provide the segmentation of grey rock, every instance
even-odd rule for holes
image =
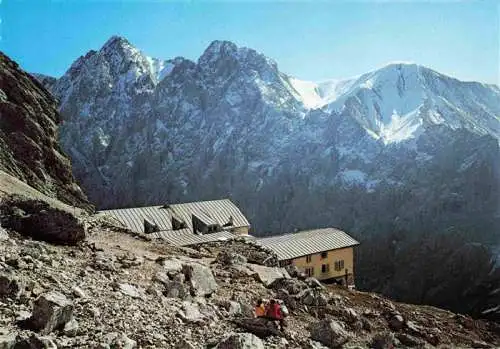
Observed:
[[[78,333],[79,325],[77,321],[73,318],[68,322],[66,323],[63,329],[63,333],[67,336],[69,337],[73,337],[77,335]]]
[[[309,329],[312,339],[321,343],[331,348],[339,347],[343,345],[348,342],[351,336],[345,329],[343,323],[333,320],[324,319],[316,323],[310,325]]]
[[[183,264],[183,272],[190,286],[191,294],[194,296],[206,296],[211,294],[217,290],[217,284],[213,275],[212,271],[208,267],[195,263]]]
[[[393,314],[389,320],[389,324],[390,328],[397,331],[397,330],[401,330],[404,326],[405,325],[405,321],[402,315],[398,314],[394,315]]]
[[[397,335],[396,333],[396,338],[404,345],[408,347],[420,347],[424,345],[425,341],[422,340],[405,333],[398,333]]]
[[[220,305],[225,308],[225,309],[228,313],[231,316],[238,315],[242,313],[242,309],[241,304],[235,301],[222,301],[224,302],[220,302]]]
[[[324,294],[317,290],[313,289],[306,289],[300,293],[296,296],[303,304],[311,306],[324,306],[328,304],[328,300]]]
[[[167,274],[163,272],[157,272],[154,277],[154,280],[159,282],[163,284],[167,284],[171,281]]]
[[[13,348],[15,343],[16,343],[16,334],[14,333],[8,333],[6,334],[0,334],[0,349],[9,349]]]
[[[165,290],[163,293],[166,297],[173,298],[177,298],[184,299],[190,296],[190,293],[188,288],[185,284],[175,281],[169,281],[165,283],[164,284]]]
[[[324,285],[315,278],[314,277],[310,277],[306,279],[305,282],[309,287],[314,288],[324,289],[325,287]]]
[[[2,297],[17,298],[23,293],[24,286],[22,282],[17,276],[12,273],[0,272],[0,300]]]
[[[389,332],[383,332],[385,333],[380,333],[376,334],[372,337],[371,346],[371,348],[376,349],[385,349],[389,348],[394,347],[395,342],[396,340],[393,334]]]
[[[0,226],[0,242],[5,241],[9,239],[9,236],[7,232],[4,228]]]
[[[72,293],[75,297],[80,298],[86,298],[86,294],[85,293],[80,287],[76,286],[75,285],[72,289]]]
[[[83,221],[69,212],[53,207],[48,203],[44,201],[30,199],[19,196],[11,196],[0,205],[0,209],[5,218],[2,223],[6,227],[25,235],[38,240],[42,240],[54,243],[73,245],[83,240],[86,235],[86,226]]]
[[[237,334],[232,334],[227,337],[220,342],[216,347],[216,349],[264,349],[264,345],[261,339],[253,334],[249,333],[235,333]]]
[[[73,304],[62,294],[56,291],[52,291],[41,295],[34,301],[33,314],[30,320],[32,326],[42,334],[48,334],[53,331],[62,327],[72,319],[73,311]]]
[[[306,284],[303,282],[293,278],[289,278],[291,279],[278,279],[273,282],[269,287],[275,290],[283,289],[287,291],[290,295],[295,295],[308,288]]]
[[[262,283],[267,287],[271,285],[277,280],[281,279],[290,278],[290,277],[284,268],[272,267],[268,267],[260,265],[254,264],[248,264],[249,268],[255,272],[256,279]]]
[[[136,298],[141,299],[144,297],[144,293],[142,289],[138,288],[133,285],[126,283],[118,283],[117,286],[118,290],[122,293],[133,298]]]
[[[16,312],[16,321],[19,322],[23,322],[30,318],[32,316],[31,312],[23,310],[19,310],[21,311]]]
[[[168,258],[161,261],[161,265],[162,265],[165,272],[167,273],[171,272],[176,273],[178,273],[182,271],[182,262],[177,259]]]
[[[200,311],[199,305],[188,301],[184,301],[182,304],[182,309],[178,311],[178,314],[180,318],[187,322],[202,322],[205,318],[205,317]]]

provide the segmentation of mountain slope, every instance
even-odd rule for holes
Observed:
[[[90,208],[90,204],[73,178],[70,161],[63,152],[58,142],[58,126],[60,119],[56,102],[51,95],[36,79],[19,69],[17,64],[0,52],[0,169],[33,187],[48,196],[59,200],[69,205]]]
[[[380,229],[391,229],[400,222],[412,222],[411,229],[425,229],[429,223],[435,228],[447,227],[455,216],[472,227],[477,220],[477,211],[470,202],[483,210],[489,229],[498,223],[498,213],[493,213],[498,192],[499,160],[500,94],[497,87],[476,83],[462,82],[417,65],[409,64],[393,64],[353,79],[315,84],[300,81],[280,72],[276,63],[258,52],[223,41],[214,41],[196,62],[180,58],[169,60],[167,73],[158,74],[160,62],[144,55],[123,38],[113,37],[98,51],[92,51],[78,59],[52,90],[61,102],[61,112],[65,119],[61,138],[63,146],[73,159],[76,175],[92,198],[101,208],[206,199],[228,196],[240,204],[252,220],[256,233],[333,225],[360,232],[372,231],[374,222],[379,220]],[[482,180],[470,185],[474,177]]]
[[[314,107],[323,107],[329,111],[341,112],[345,107],[353,117],[375,137],[386,143],[397,142],[411,138],[421,132],[423,126],[442,124],[454,129],[465,128],[482,135],[488,134],[500,140],[500,106],[498,102],[500,98],[500,91],[497,86],[471,82],[463,82],[419,65],[404,63],[394,63],[356,78],[338,81],[329,81],[318,84],[310,84],[308,92],[304,90],[303,97],[315,101]]]

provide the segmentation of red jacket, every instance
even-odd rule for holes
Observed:
[[[274,304],[270,304],[267,311],[267,316],[274,319],[280,319],[282,318],[281,309],[280,305],[276,303]]]

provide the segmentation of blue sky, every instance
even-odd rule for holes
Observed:
[[[457,78],[499,84],[500,7],[498,1],[382,1],[311,1],[216,1],[130,0],[121,1],[33,0],[0,0],[1,32],[0,49],[18,62],[26,70],[60,77],[76,58],[91,49],[99,49],[110,36],[116,34],[123,36],[148,55],[165,59],[181,56],[196,60],[211,41],[218,39],[230,40],[239,45],[253,48],[276,60],[282,71],[306,80],[319,80],[348,77],[370,71],[391,61],[410,61],[427,66]]]

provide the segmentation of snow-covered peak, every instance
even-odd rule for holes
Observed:
[[[101,50],[115,50],[118,48],[133,47],[127,39],[123,37],[117,35],[113,35],[106,41]]]
[[[219,62],[227,62],[232,61],[244,65],[249,65],[255,68],[260,66],[264,67],[265,66],[277,71],[277,65],[275,61],[251,48],[244,47],[240,47],[229,41],[216,40],[211,43],[199,58],[198,64],[202,66],[213,66]]]

